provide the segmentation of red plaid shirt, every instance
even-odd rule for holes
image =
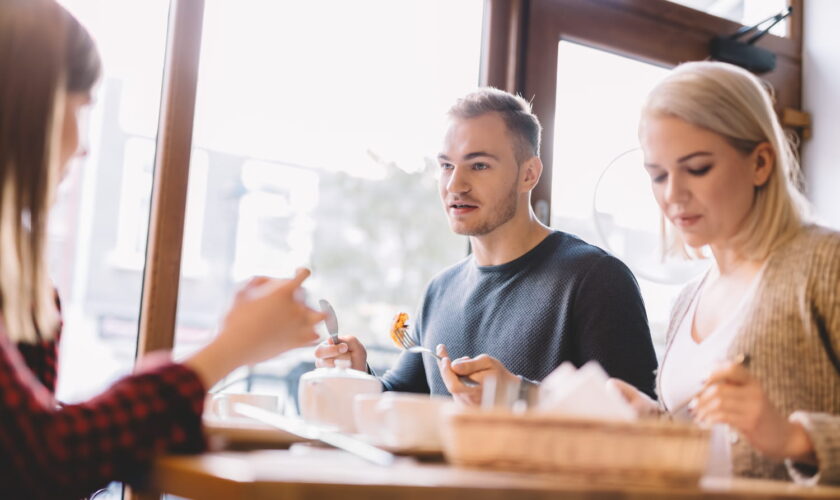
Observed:
[[[195,373],[184,365],[169,363],[119,380],[104,393],[84,403],[59,407],[53,395],[56,377],[57,340],[38,344],[14,346],[8,338],[0,314],[0,499],[33,498],[79,498],[112,481],[141,482],[153,456],[163,452],[199,452],[206,446],[200,425],[205,389]]]

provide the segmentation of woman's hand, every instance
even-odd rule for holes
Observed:
[[[636,411],[640,417],[656,416],[660,414],[661,410],[655,401],[632,385],[625,382],[619,379],[611,378],[606,381],[607,387],[619,392],[624,398]]]
[[[309,308],[298,297],[301,284],[310,274],[308,270],[300,269],[292,279],[282,280],[259,277],[253,278],[237,292],[231,307],[221,322],[219,334],[210,344],[187,360],[186,364],[196,370],[208,389],[228,373],[239,366],[257,363],[271,358],[290,349],[314,343],[319,338],[314,326],[325,318],[324,314]]]
[[[703,389],[692,403],[695,420],[702,423],[724,423],[737,431],[756,449],[771,458],[780,459],[788,458],[801,463],[816,463],[812,442],[801,425],[791,422],[776,409],[759,383],[742,363],[732,362],[724,365],[712,372]]]

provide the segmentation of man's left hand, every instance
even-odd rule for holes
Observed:
[[[438,364],[445,385],[456,401],[467,406],[480,406],[484,379],[494,376],[499,384],[520,384],[519,378],[509,371],[505,367],[500,361],[486,354],[482,354],[473,358],[464,357],[451,361],[445,346],[441,343],[437,348],[437,354],[443,358]],[[459,380],[458,375],[466,376],[478,383],[478,386],[468,386]]]

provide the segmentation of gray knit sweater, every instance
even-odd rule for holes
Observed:
[[[414,326],[414,332],[424,346],[434,349],[438,343],[445,343],[452,359],[485,353],[498,359],[513,373],[530,380],[540,381],[565,360],[578,366],[590,360],[597,360],[611,376],[623,379],[649,394],[653,394],[656,361],[649,332],[645,310],[638,286],[631,272],[620,260],[572,235],[555,230],[530,251],[510,262],[494,266],[478,266],[472,256],[443,271],[430,282]],[[395,367],[383,376],[382,380],[387,390],[441,394],[448,394],[434,359],[414,353],[403,353]]]
[[[831,362],[819,335],[818,324],[821,320],[829,334],[834,352],[840,355],[840,233],[816,226],[806,226],[796,237],[775,251],[770,257],[741,327],[729,349],[729,357],[748,352],[751,357],[750,371],[760,381],[770,400],[783,415],[791,415],[804,426],[814,445],[819,464],[818,472],[761,456],[742,439],[732,445],[733,469],[736,475],[753,477],[788,478],[789,473],[796,481],[840,485],[840,377]],[[699,288],[699,280],[685,288],[673,308],[667,335],[667,345],[662,364],[668,363],[668,355],[673,338]],[[661,380],[657,380],[657,388],[661,387]]]

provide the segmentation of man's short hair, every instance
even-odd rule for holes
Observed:
[[[539,154],[541,137],[541,126],[537,117],[533,114],[530,103],[523,98],[492,87],[483,87],[457,100],[447,113],[451,118],[462,119],[476,118],[485,114],[494,112],[500,115],[514,140],[514,151],[517,162],[521,163]]]

